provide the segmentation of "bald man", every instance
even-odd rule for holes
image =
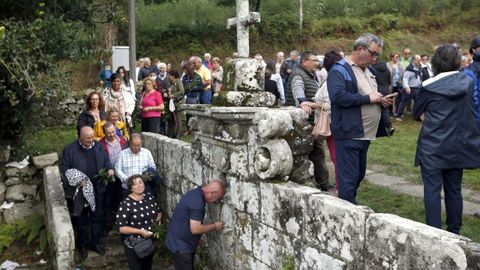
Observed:
[[[92,250],[103,256],[106,252],[100,243],[100,210],[103,200],[103,194],[106,188],[104,183],[95,178],[101,169],[106,169],[111,177],[115,174],[110,163],[109,158],[102,144],[94,142],[94,132],[91,127],[85,126],[80,129],[79,139],[64,148],[60,165],[60,170],[63,176],[65,176],[65,172],[70,169],[76,169],[84,173],[92,183],[94,191],[95,201],[96,207],[94,212],[90,207],[83,208],[81,212],[75,212],[72,219],[74,227],[77,233],[76,240],[76,245],[83,260],[88,257],[87,247],[89,226],[91,230],[91,241]],[[69,186],[67,181],[64,181],[64,185],[66,196],[69,201],[69,206],[73,206],[73,199],[78,186]],[[86,179],[80,184],[81,188],[85,185]]]
[[[180,270],[193,269],[194,258],[198,242],[203,234],[213,231],[222,230],[224,226],[224,222],[218,221],[208,224],[203,224],[203,220],[205,215],[205,211],[206,203],[216,203],[224,196],[225,192],[223,183],[219,180],[214,180],[204,186],[194,189],[186,193],[175,207],[167,233],[166,246],[172,254],[175,269]]]

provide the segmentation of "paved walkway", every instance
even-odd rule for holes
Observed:
[[[423,198],[423,185],[413,183],[400,176],[395,176],[389,175],[383,172],[374,171],[377,166],[371,166],[367,171],[365,177],[367,181],[373,184],[389,188],[393,191],[410,195],[417,197]],[[472,215],[476,212],[480,212],[480,192],[471,190],[470,189],[462,188],[462,193],[464,200],[464,209],[463,211],[465,215]],[[442,199],[443,197],[443,191],[442,193]]]

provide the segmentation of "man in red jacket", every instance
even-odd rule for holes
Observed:
[[[105,191],[103,203],[102,203],[104,211],[103,210],[104,216],[104,231],[107,235],[111,229],[113,225],[113,211],[116,210],[121,200],[121,184],[118,178],[116,181],[108,184]],[[108,155],[110,160],[110,164],[114,165],[119,155],[120,151],[126,148],[127,146],[126,140],[121,136],[118,136],[114,124],[110,122],[106,122],[103,127],[105,137],[99,142],[102,143]]]

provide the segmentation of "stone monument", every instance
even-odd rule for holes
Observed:
[[[227,23],[227,29],[236,24],[237,34],[237,46],[239,58],[233,59],[226,64],[224,78],[224,91],[214,94],[212,106],[208,105],[185,105],[186,112],[194,116],[190,120],[189,125],[195,132],[195,138],[191,146],[195,149],[195,157],[204,165],[216,173],[211,177],[219,177],[224,179],[232,177],[242,181],[252,181],[257,178],[267,181],[285,181],[289,180],[301,183],[312,181],[313,171],[308,155],[312,146],[311,127],[307,122],[308,116],[300,109],[292,107],[282,108],[271,108],[276,104],[274,95],[264,90],[264,69],[257,60],[249,58],[249,45],[248,34],[249,26],[260,21],[260,14],[255,12],[249,12],[248,0],[237,0],[237,17],[229,19]]]

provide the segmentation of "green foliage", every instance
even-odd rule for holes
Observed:
[[[188,50],[191,55],[196,54],[203,54],[205,47],[207,41],[215,40],[219,42],[228,42],[225,38],[227,32],[226,27],[226,19],[234,16],[234,10],[223,6],[218,6],[212,1],[199,1],[179,0],[173,3],[170,2],[158,5],[139,5],[137,8],[137,27],[138,55],[146,54],[153,47],[157,46],[166,49],[175,50],[180,47]],[[229,41],[233,42],[234,35],[229,35],[233,37]]]
[[[48,243],[47,238],[47,231],[44,222],[43,216],[38,215],[34,215],[20,221],[17,225],[17,231],[21,239],[22,238],[26,238],[27,245],[34,244],[38,247],[40,251],[44,251]]]
[[[15,156],[24,158],[26,155],[30,155],[34,156],[54,152],[61,154],[64,147],[73,142],[77,137],[77,131],[75,127],[68,127],[60,128],[51,128],[39,130],[26,134],[22,141],[22,148],[16,148]]]
[[[40,251],[44,251],[48,244],[48,237],[46,228],[43,216],[38,215],[34,215],[29,217],[14,224],[0,224],[0,254],[7,248],[15,241],[25,240],[27,245],[35,244]]]
[[[295,270],[295,264],[294,257],[292,256],[286,256],[288,257],[283,257],[282,260],[281,270]]]
[[[15,240],[14,236],[16,229],[15,225],[11,224],[0,224],[0,254],[2,253],[4,249],[9,247],[13,242]]]

